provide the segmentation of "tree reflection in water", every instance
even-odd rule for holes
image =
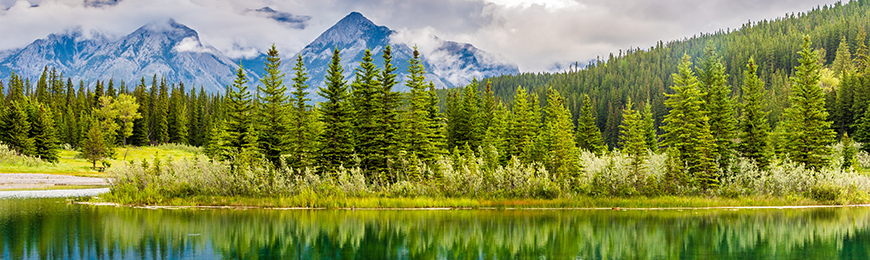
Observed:
[[[45,199],[31,200],[0,200],[0,258],[11,259],[42,258],[85,259],[141,259],[219,258],[238,259],[513,259],[517,258],[552,259],[787,259],[793,258],[838,259],[870,259],[870,208],[781,209],[616,211],[604,210],[413,210],[274,210],[252,209],[147,209],[67,204],[64,200]]]

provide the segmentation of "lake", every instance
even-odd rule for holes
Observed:
[[[151,209],[71,204],[63,199],[0,199],[0,258],[7,259],[509,259],[870,259],[870,208],[862,207],[797,209],[738,209],[660,210],[285,210],[251,209]]]

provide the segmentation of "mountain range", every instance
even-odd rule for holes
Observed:
[[[171,19],[167,19],[146,24],[128,35],[115,39],[102,34],[75,29],[60,33],[51,34],[20,49],[0,51],[0,79],[6,79],[13,73],[32,79],[38,78],[45,67],[55,68],[74,81],[93,82],[99,80],[121,80],[135,85],[144,77],[149,84],[152,76],[164,77],[169,83],[182,82],[189,86],[203,86],[208,92],[221,92],[232,83],[239,64],[245,69],[252,86],[257,84],[264,71],[265,53],[247,58],[233,59],[200,40],[199,34],[194,30]],[[382,67],[381,51],[385,45],[391,45],[394,57],[393,65],[397,67],[400,79],[404,79],[413,49],[404,43],[395,43],[392,38],[397,32],[386,27],[377,25],[359,13],[353,12],[336,23],[298,53],[291,56],[282,55],[283,65],[282,70],[290,77],[295,55],[302,55],[309,73],[311,91],[321,86],[334,48],[340,48],[345,75],[350,78],[361,60],[364,50],[369,49],[375,54],[375,63]],[[465,85],[474,78],[481,79],[486,77],[519,73],[517,65],[502,60],[498,55],[485,52],[469,44],[434,39],[440,46],[422,59],[427,72],[427,79],[432,80],[439,89]],[[395,89],[403,90],[404,86],[399,85]]]

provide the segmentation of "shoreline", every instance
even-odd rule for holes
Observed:
[[[493,210],[516,211],[532,211],[536,210],[547,211],[554,211],[563,210],[567,211],[578,210],[587,210],[638,211],[671,210],[727,210],[772,209],[806,209],[829,208],[855,208],[870,207],[870,204],[830,205],[801,205],[779,206],[723,206],[701,207],[681,207],[627,208],[615,207],[611,208],[603,207],[581,207],[559,208],[537,208],[533,207],[525,208],[517,207],[511,208],[489,207],[434,207],[376,208],[362,208],[340,207],[335,208],[323,207],[274,207],[252,206],[206,206],[202,205],[196,206],[142,205],[128,205],[110,202],[99,202],[77,201],[76,204],[96,206],[103,206],[126,207],[146,209],[167,209],[171,210],[184,209],[237,209],[241,210],[254,209],[283,210],[344,210],[353,211],[357,210],[364,211],[440,211],[463,210]]]

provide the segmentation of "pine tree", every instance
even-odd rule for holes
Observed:
[[[320,103],[320,109],[322,113],[320,119],[323,124],[324,130],[319,137],[319,142],[321,146],[319,152],[319,163],[325,170],[323,174],[337,169],[340,165],[351,166],[351,158],[354,152],[352,131],[353,127],[352,122],[353,112],[350,104],[347,83],[343,75],[343,69],[340,62],[340,54],[338,48],[335,48],[333,54],[326,76],[326,88],[319,88],[318,94],[327,101]]]
[[[584,95],[583,106],[580,113],[580,117],[578,120],[578,124],[576,136],[576,142],[581,149],[587,150],[595,154],[600,155],[606,150],[601,134],[601,133],[596,124],[596,119],[593,113],[596,112],[592,109],[590,99],[588,95]]]
[[[135,87],[133,94],[139,106],[138,113],[141,116],[133,120],[133,134],[131,137],[133,145],[140,146],[148,145],[150,139],[149,136],[149,123],[151,121],[149,105],[150,103],[148,98],[147,87],[143,76],[139,85]]]
[[[706,107],[708,111],[709,123],[710,131],[715,139],[715,148],[712,159],[717,160],[720,168],[725,167],[732,160],[734,147],[733,139],[735,138],[737,122],[733,115],[733,105],[730,97],[731,87],[727,85],[727,80],[728,76],[725,72],[725,67],[722,63],[721,58],[709,47],[707,53],[707,57],[703,63],[703,69],[698,73],[704,76],[701,79],[701,83],[706,86],[707,98],[707,102]]]
[[[841,141],[843,146],[842,151],[843,163],[840,169],[846,170],[850,168],[853,164],[854,157],[857,151],[854,147],[854,141],[849,137],[848,133],[844,133]]]
[[[811,169],[817,170],[828,164],[830,151],[829,145],[833,143],[835,134],[831,128],[831,122],[826,121],[828,114],[825,108],[825,97],[820,85],[820,65],[818,61],[818,51],[812,50],[809,36],[805,36],[802,47],[798,53],[801,57],[799,60],[800,64],[796,69],[796,74],[792,79],[792,92],[789,98],[791,105],[785,112],[785,123],[789,130],[786,137],[787,143],[786,150],[792,160]]]
[[[646,146],[651,152],[656,153],[658,149],[658,139],[654,123],[655,121],[652,114],[649,100],[644,106],[644,110],[642,115],[643,121],[643,126],[644,138]]]
[[[435,163],[438,147],[433,138],[437,129],[433,126],[437,123],[432,120],[430,97],[427,89],[428,85],[424,83],[425,79],[425,70],[419,58],[419,53],[415,46],[412,58],[409,62],[408,75],[405,81],[405,85],[410,89],[407,114],[407,142],[408,152],[425,163],[431,165]]]
[[[229,147],[227,142],[230,138],[226,130],[226,122],[223,120],[214,120],[211,124],[209,139],[205,148],[204,153],[212,159],[220,161],[228,159],[232,153],[228,149]]]
[[[170,95],[168,116],[168,126],[169,142],[179,144],[188,144],[189,140],[188,136],[189,132],[188,125],[189,121],[188,112],[188,108],[185,99],[185,92],[183,84],[179,84],[179,88],[172,87],[172,92]]]
[[[0,141],[8,145],[18,153],[24,155],[35,155],[34,140],[30,137],[31,125],[27,109],[28,100],[23,97],[21,101],[13,100],[8,104],[6,111],[3,112],[2,129],[0,132]]]
[[[363,55],[360,65],[355,72],[355,79],[352,85],[352,99],[354,107],[355,117],[355,130],[356,144],[355,149],[360,159],[360,166],[365,173],[368,180],[386,171],[385,159],[379,152],[379,146],[384,138],[381,127],[378,123],[378,117],[382,114],[383,108],[380,94],[378,90],[380,82],[376,79],[380,71],[372,62],[373,60],[370,50],[366,50]]]
[[[759,80],[756,74],[757,67],[753,58],[750,58],[744,71],[744,83],[742,88],[743,96],[743,113],[739,125],[739,139],[738,150],[743,157],[753,160],[757,165],[763,169],[769,164],[772,156],[770,148],[769,137],[770,127],[767,121],[767,116],[770,112],[764,109],[763,99],[766,94],[763,86],[763,82]]]
[[[258,86],[259,107],[258,111],[259,127],[259,145],[265,156],[275,167],[279,167],[281,162],[281,155],[287,151],[288,145],[289,130],[287,127],[289,124],[286,93],[287,89],[283,82],[285,74],[280,71],[281,61],[276,46],[273,44],[268,52],[267,61],[262,81],[263,87]]]
[[[58,142],[58,138],[56,134],[55,125],[50,107],[42,103],[37,103],[35,104],[31,104],[29,121],[31,122],[30,138],[33,140],[34,154],[35,155],[49,162],[57,163],[59,158],[58,153],[59,147]]]
[[[294,90],[290,99],[293,106],[292,109],[290,122],[291,126],[289,130],[290,132],[288,153],[289,157],[288,165],[295,169],[300,169],[311,166],[311,162],[316,144],[314,143],[317,134],[312,125],[314,119],[311,112],[311,106],[305,103],[311,99],[306,98],[308,85],[306,83],[309,78],[307,75],[304,62],[300,53],[297,57],[294,69],[293,86]]]
[[[845,72],[850,73],[853,69],[852,58],[849,50],[849,46],[846,39],[846,35],[842,36],[842,37],[838,47],[834,61],[832,65],[832,69],[835,75],[840,76]]]
[[[630,98],[629,98],[623,110],[623,120],[620,126],[620,138],[622,141],[623,152],[631,157],[631,171],[636,181],[639,177],[641,173],[645,168],[644,162],[647,156],[647,146],[644,128],[645,128],[644,121],[640,113],[632,108],[633,105]]]
[[[382,137],[378,141],[377,147],[381,156],[382,164],[388,169],[392,169],[392,163],[398,161],[398,152],[403,149],[402,144],[406,140],[401,140],[398,126],[405,125],[398,116],[398,108],[401,96],[398,92],[393,91],[393,87],[398,83],[396,80],[396,67],[392,65],[393,56],[391,46],[386,45],[381,56],[384,60],[384,68],[378,76],[377,94],[380,98],[381,103],[379,113],[377,117],[380,132]],[[397,181],[396,173],[390,171],[390,177],[392,182]]]
[[[672,87],[674,94],[666,94],[667,98],[665,105],[672,110],[664,118],[665,125],[661,128],[665,130],[663,145],[675,148],[681,156],[681,160],[686,163],[686,169],[698,182],[702,189],[708,189],[718,186],[718,173],[712,158],[715,148],[710,130],[707,116],[702,109],[703,97],[698,87],[699,82],[690,68],[691,64],[689,55],[684,55],[678,71],[673,75],[674,83]]]
[[[154,119],[154,131],[153,135],[154,139],[154,144],[161,144],[169,142],[169,133],[168,129],[169,125],[168,119],[169,113],[169,104],[167,87],[164,80],[161,79],[159,87],[159,93],[155,100]]]
[[[518,87],[515,97],[513,108],[513,117],[511,121],[511,135],[509,141],[512,145],[510,155],[518,157],[522,161],[526,163],[530,163],[535,161],[534,151],[534,147],[537,140],[540,124],[540,110],[534,107],[537,106],[536,97],[529,97],[524,88]]]
[[[254,110],[255,108],[252,101],[250,93],[246,84],[247,80],[244,70],[240,64],[237,71],[235,81],[227,91],[226,100],[226,127],[226,138],[223,142],[231,155],[238,155],[251,146],[248,142],[252,140],[251,135],[257,134],[250,132],[253,122]]]
[[[80,144],[82,157],[92,162],[93,167],[96,168],[96,162],[108,157],[111,153],[109,148],[106,145],[106,140],[104,139],[102,127],[100,122],[96,120],[90,120],[90,126],[85,133],[85,136]]]
[[[544,133],[545,135],[546,149],[549,155],[546,162],[547,168],[556,180],[564,180],[578,175],[580,170],[579,152],[574,141],[573,131],[575,127],[572,121],[572,117],[561,96],[558,92],[550,88],[548,91]]]

